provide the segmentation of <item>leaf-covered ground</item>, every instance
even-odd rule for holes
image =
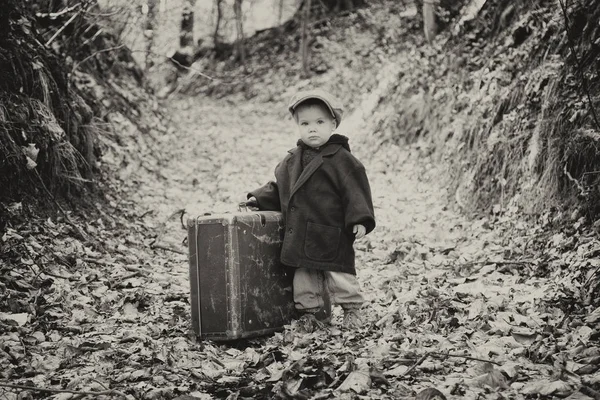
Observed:
[[[0,375],[5,383],[145,399],[168,399],[184,395],[202,399],[219,398],[359,398],[380,399],[411,398],[424,389],[436,388],[447,397],[484,398],[588,397],[577,390],[583,389],[593,398],[600,381],[598,313],[583,317],[579,306],[594,276],[600,245],[595,236],[583,236],[575,215],[570,234],[554,234],[518,221],[514,215],[468,220],[453,209],[440,177],[444,175],[443,164],[423,155],[417,146],[402,148],[390,145],[376,147],[366,133],[350,137],[354,153],[365,163],[372,184],[378,228],[358,243],[358,276],[369,300],[364,307],[367,323],[357,331],[340,330],[340,311],[335,309],[331,327],[309,335],[297,333],[294,324],[275,336],[227,344],[196,341],[190,331],[189,281],[181,219],[204,212],[234,212],[248,190],[271,179],[274,166],[297,141],[292,123],[283,109],[204,99],[177,100],[170,107],[170,128],[155,147],[143,147],[138,162],[127,164],[117,157],[104,157],[107,164],[122,165],[118,193],[92,220],[78,221],[85,232],[99,241],[96,245],[77,239],[77,232],[61,217],[48,219],[42,224],[24,223],[9,229],[2,238],[2,249],[18,259],[19,268],[2,267],[0,330]],[[40,392],[6,387],[0,390],[0,398],[82,398],[82,394]],[[157,163],[153,154],[170,153],[171,163]],[[13,213],[21,212],[15,203]]]

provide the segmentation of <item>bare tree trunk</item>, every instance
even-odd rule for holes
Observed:
[[[353,0],[338,0],[336,8],[336,11],[340,11],[342,8],[342,3],[344,4],[344,8],[347,10],[351,10],[354,8],[354,4]]]
[[[320,0],[320,3],[325,6],[328,10],[336,13],[342,11],[347,11],[352,10],[358,7],[361,7],[365,5],[365,0]]]
[[[302,60],[302,67],[304,76],[307,77],[309,76],[309,53],[308,44],[309,40],[308,27],[310,20],[311,0],[304,0],[304,14],[302,24],[302,40],[301,44]]]
[[[215,0],[215,4],[217,13],[217,17],[213,37],[213,44],[214,48],[218,48],[220,43],[220,41],[219,32],[223,16],[222,4],[223,0]]]
[[[145,23],[144,35],[146,39],[145,69],[146,71],[153,66],[153,57],[154,33],[156,20],[157,0],[147,0],[147,12],[146,16]]]
[[[437,27],[435,13],[435,5],[434,0],[424,0],[422,9],[423,17],[424,32],[426,40],[431,43],[435,37],[437,33]]]
[[[193,41],[194,21],[194,14],[195,0],[187,0],[184,5],[182,15],[180,37],[180,48],[185,51],[185,49],[193,49],[194,45]]]
[[[278,25],[281,25],[283,16],[283,10],[284,0],[279,0],[278,17]]]
[[[246,65],[245,61],[246,59],[244,41],[245,41],[243,29],[242,0],[234,0],[234,12],[236,21],[237,41],[236,39],[237,56],[238,60],[240,60],[244,69],[246,69]]]

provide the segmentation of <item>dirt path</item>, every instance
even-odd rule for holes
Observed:
[[[18,298],[9,299],[15,311],[7,316],[24,327],[2,326],[0,366],[8,377],[19,376],[18,383],[82,391],[116,389],[135,399],[170,399],[185,393],[200,398],[353,398],[358,393],[370,399],[408,398],[423,389],[435,387],[449,397],[487,398],[496,390],[517,399],[529,394],[571,393],[576,387],[569,379],[548,381],[550,373],[564,378],[562,368],[550,366],[559,345],[563,353],[575,348],[597,356],[590,341],[594,330],[583,324],[571,329],[562,327],[566,314],[558,307],[549,307],[539,300],[556,288],[554,281],[533,277],[528,260],[522,260],[527,239],[514,233],[493,231],[486,220],[469,221],[446,207],[448,197],[440,187],[441,170],[413,149],[387,146],[372,150],[368,131],[350,134],[352,150],[365,163],[372,186],[378,227],[357,245],[359,279],[369,300],[365,307],[368,320],[363,329],[351,332],[340,331],[340,312],[335,309],[332,327],[307,336],[290,329],[270,337],[224,345],[196,341],[191,334],[187,255],[148,247],[159,233],[160,243],[185,251],[182,241],[186,235],[177,217],[168,219],[176,210],[185,209],[188,216],[206,212],[232,212],[248,191],[270,179],[275,165],[297,141],[291,121],[284,110],[260,108],[250,102],[241,106],[224,101],[189,99],[173,102],[169,111],[176,134],[153,151],[167,151],[175,156],[156,175],[143,168],[129,167],[126,197],[111,206],[124,212],[123,218],[107,214],[95,221],[85,221],[87,231],[105,244],[104,252],[92,250],[50,220],[45,223],[46,237],[12,235],[11,239],[29,253],[51,254],[58,262],[46,264],[51,290],[36,292],[36,312]],[[17,399],[15,390],[0,390],[6,399]],[[77,395],[64,393],[53,398],[70,399]],[[569,372],[583,365],[570,362]],[[23,255],[22,262],[37,267]],[[20,284],[17,274],[12,285]],[[29,315],[36,318],[27,326]]]
[[[371,235],[357,243],[359,278],[369,299],[367,307],[368,323],[360,332],[343,332],[338,329],[340,321],[339,310],[334,313],[333,326],[326,331],[302,337],[289,333],[232,347],[193,343],[187,335],[189,308],[183,301],[188,289],[187,264],[184,257],[169,254],[157,256],[170,270],[158,279],[163,280],[163,302],[153,318],[168,319],[177,314],[180,319],[170,336],[158,338],[161,347],[176,350],[170,356],[180,392],[197,390],[196,395],[207,393],[219,398],[240,394],[249,397],[319,395],[335,398],[342,395],[334,390],[345,378],[354,392],[367,393],[369,398],[398,398],[427,387],[436,387],[446,394],[470,394],[473,398],[487,390],[508,387],[508,377],[516,377],[514,360],[527,349],[509,333],[520,325],[526,342],[534,332],[526,327],[541,327],[539,314],[529,312],[546,287],[544,282],[523,282],[514,264],[502,265],[505,271],[499,272],[491,260],[503,260],[506,248],[484,221],[470,222],[446,208],[446,196],[436,177],[440,171],[410,155],[408,149],[388,147],[366,155],[358,147],[353,150],[365,163],[372,184],[378,227]],[[252,105],[239,106],[202,99],[195,102],[188,100],[174,103],[171,114],[181,129],[178,156],[163,174],[168,180],[149,182],[136,195],[140,207],[155,211],[148,224],[156,226],[176,209],[185,208],[190,215],[206,212],[234,211],[248,190],[271,178],[274,166],[296,142],[292,123],[278,110],[260,110]],[[495,360],[505,368],[505,375],[484,368],[483,363],[456,357],[441,360],[433,355],[428,356],[413,370],[411,366],[427,352],[435,351]],[[175,244],[186,235],[173,221],[164,240]],[[372,384],[365,383],[359,374],[347,375],[351,370],[364,368],[367,363],[371,369]],[[158,389],[159,397],[173,393],[173,387]],[[534,368],[528,360],[521,360],[518,366]],[[169,310],[167,298],[179,299]],[[138,390],[143,392],[148,382],[141,381]],[[151,382],[157,385],[155,371]]]

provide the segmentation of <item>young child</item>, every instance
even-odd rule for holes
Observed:
[[[324,304],[323,293],[327,289],[333,303],[340,304],[344,311],[343,328],[357,328],[363,323],[360,311],[363,299],[356,276],[353,243],[374,229],[375,223],[370,187],[364,166],[351,154],[347,137],[333,133],[341,121],[343,112],[342,107],[333,96],[322,90],[312,90],[297,93],[290,102],[289,109],[295,119],[300,137],[296,148],[289,150],[287,155],[275,168],[275,180],[249,193],[247,205],[263,210],[274,210],[282,212],[286,228],[281,255],[281,263],[296,268],[293,283],[295,307],[301,313],[300,324],[308,333],[324,326],[314,316]]]

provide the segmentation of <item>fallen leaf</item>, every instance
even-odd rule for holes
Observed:
[[[210,395],[209,394],[196,391],[189,394],[189,397],[193,397],[190,399],[179,399],[182,400],[210,400],[214,398]],[[175,400],[177,399],[172,399]]]
[[[222,376],[226,371],[213,362],[209,360],[206,360],[206,361],[202,363],[201,370],[202,373],[212,379],[216,379]]]
[[[572,339],[575,343],[576,344],[582,344],[586,345],[589,342],[590,338],[593,333],[593,329],[587,326],[581,326],[574,331],[576,332],[573,332]]]
[[[371,352],[371,356],[374,358],[381,358],[385,357],[389,355],[391,350],[392,350],[392,345],[391,343],[384,340],[380,340],[378,344],[373,348]]]
[[[217,383],[226,384],[232,384],[237,383],[240,381],[240,377],[230,376],[223,376],[216,381]]]
[[[172,395],[172,390],[168,388],[155,388],[157,389],[153,389],[148,392],[144,394],[144,399],[153,400],[159,400],[171,397]]]
[[[54,396],[53,395],[53,399],[58,400],[68,400],[72,399],[75,395],[71,393],[60,393]],[[16,396],[15,399],[17,399]]]
[[[521,394],[529,394],[534,395],[536,394],[544,396],[556,395],[561,397],[565,397],[571,394],[574,390],[572,386],[565,382],[560,380],[551,381],[548,379],[540,379],[527,383],[521,390]]]
[[[37,167],[38,164],[29,157],[27,156],[25,157],[26,161],[26,168],[29,170],[31,170]]]
[[[57,356],[47,355],[42,356],[38,355],[33,355],[30,362],[32,368],[40,373],[52,373],[59,369],[61,363],[61,359]]]
[[[15,314],[7,313],[1,313],[0,311],[0,320],[8,321],[12,321],[18,325],[19,326],[24,326],[29,320],[29,314],[27,313],[13,313]]]
[[[587,364],[591,364],[596,365],[600,364],[600,356],[592,356],[590,357],[584,357],[578,360],[579,363]]]
[[[586,317],[585,321],[589,324],[593,324],[599,322],[600,322],[600,307],[597,308],[589,314]]]
[[[409,366],[403,365],[399,365],[390,370],[384,371],[384,375],[389,376],[398,377],[404,375],[404,374],[409,368]]]
[[[140,316],[137,307],[133,304],[128,302],[124,304],[123,309],[123,316],[127,318],[128,319],[134,319]]]
[[[519,329],[511,332],[512,337],[519,343],[525,346],[529,346],[534,343],[538,336],[537,332],[530,330]]]
[[[142,379],[143,378],[147,378],[151,377],[151,374],[149,370],[147,369],[138,369],[134,371],[133,371],[131,375],[131,379],[134,380]]]
[[[281,380],[283,373],[285,370],[285,368],[281,362],[275,362],[266,367],[267,371],[270,373],[270,377],[266,381],[272,382]]]
[[[24,239],[23,236],[19,235],[15,230],[11,228],[7,228],[5,233],[2,237],[2,241],[5,242],[11,239],[15,239],[22,240]]]
[[[34,162],[36,162],[40,150],[37,147],[35,143],[29,143],[28,146],[21,146],[23,153]]]
[[[441,392],[437,389],[433,388],[428,388],[421,391],[416,395],[415,400],[447,400],[446,396]]]
[[[336,390],[343,392],[347,392],[352,391],[358,394],[363,394],[368,391],[371,385],[371,379],[368,371],[362,371],[360,370],[351,372],[341,385]]]
[[[573,370],[578,375],[582,376],[583,375],[593,374],[594,373],[600,369],[600,366],[592,364],[588,364]]]
[[[254,348],[250,347],[243,353],[244,354],[240,357],[244,360],[247,361],[250,366],[255,366],[260,363],[261,356]]]
[[[260,382],[264,381],[268,378],[272,376],[266,368],[261,368],[254,376],[254,380],[258,382]]]
[[[478,298],[473,301],[469,307],[468,314],[468,319],[475,319],[476,317],[483,316],[487,309],[484,299]]]
[[[472,379],[464,381],[467,385],[482,388],[486,387],[490,387],[494,389],[508,389],[509,387],[506,379],[502,372],[496,369],[489,372]]]
[[[390,382],[385,377],[383,373],[377,369],[373,367],[371,368],[370,369],[370,376],[372,383],[377,384],[383,384],[387,386],[390,386]]]
[[[513,379],[518,376],[521,367],[519,364],[512,362],[505,362],[500,368],[500,370],[504,372],[509,378]]]
[[[284,387],[285,393],[289,396],[295,396],[300,389],[301,386],[303,382],[303,378],[299,378],[295,379],[291,379],[286,382],[285,383]]]
[[[583,393],[582,393],[579,391],[574,391],[570,396],[566,397],[566,400],[593,400],[593,397],[588,396]]]
[[[232,371],[240,373],[243,372],[244,369],[247,363],[243,360],[234,359],[230,358],[225,358],[220,360],[224,366],[228,371]]]

